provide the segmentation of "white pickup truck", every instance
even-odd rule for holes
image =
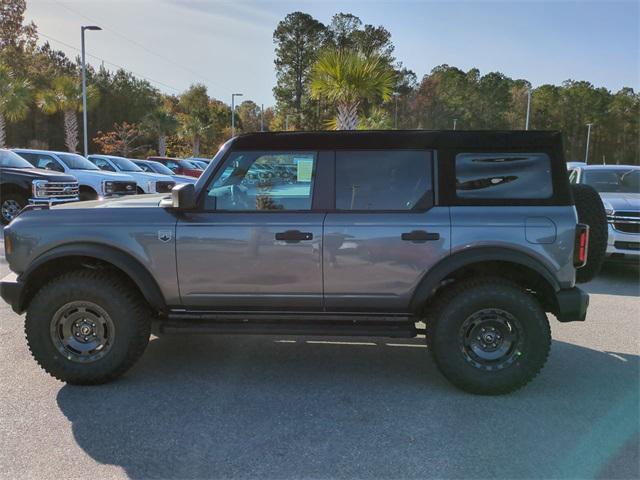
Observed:
[[[92,154],[88,156],[88,160],[102,170],[123,173],[131,176],[137,183],[137,193],[169,193],[176,183],[170,176],[156,173],[146,172],[132,161],[124,157],[109,155]]]
[[[103,171],[85,158],[77,154],[66,152],[60,152],[43,150],[21,149],[12,150],[37,168],[45,169],[67,173],[77,178],[79,185],[79,197],[81,201],[90,200],[95,200],[117,196],[137,194],[137,183],[131,176],[119,173]]]

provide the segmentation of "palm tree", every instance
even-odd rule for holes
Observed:
[[[360,104],[363,100],[373,101],[378,100],[387,101],[390,97],[395,83],[395,74],[384,59],[378,56],[372,56],[368,57],[357,51],[342,49],[329,49],[320,53],[312,69],[311,76],[311,93],[314,98],[322,97],[330,102],[335,102],[337,107],[337,114],[334,124],[337,130],[353,130],[358,128],[358,111]]]
[[[148,114],[143,121],[142,125],[142,129],[147,133],[158,138],[158,155],[165,156],[166,152],[167,136],[175,132],[178,126],[178,121],[174,115],[167,110],[162,108]]]
[[[0,64],[0,148],[4,147],[6,143],[6,126],[7,122],[13,123],[25,119],[29,111],[29,107],[33,96],[33,92],[29,82],[23,79],[16,79],[8,67]]]
[[[51,88],[42,92],[38,95],[37,102],[41,109],[48,114],[63,113],[64,118],[65,140],[65,144],[70,152],[76,152],[78,144],[78,130],[77,113],[82,111],[82,89],[80,83],[75,78],[68,76],[63,76],[53,79]],[[98,90],[92,86],[87,86],[87,103],[88,107],[95,104],[98,99]]]
[[[180,117],[181,124],[180,135],[184,138],[189,138],[192,142],[193,157],[198,157],[200,153],[200,146],[201,140],[206,134],[210,127],[210,125],[205,124],[203,120],[197,116],[193,115],[183,114]]]

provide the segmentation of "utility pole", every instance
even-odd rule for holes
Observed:
[[[81,50],[82,72],[82,91],[83,113],[83,148],[84,156],[87,157],[88,153],[88,136],[87,105],[86,76],[85,47],[85,30],[97,31],[102,30],[99,26],[92,25],[88,26],[81,26]]]
[[[453,130],[456,130],[457,128],[457,118],[454,118],[453,121]]]
[[[261,104],[261,132],[264,132],[264,106],[265,105]]]
[[[398,92],[394,92],[393,95],[395,98],[395,106],[394,125],[394,129],[398,130],[398,100],[399,94]]]
[[[240,97],[244,95],[241,93],[233,93],[232,95],[231,110],[231,119],[232,123],[231,128],[232,137],[236,136],[235,135],[235,97]]]
[[[592,123],[588,123],[586,124],[588,128],[586,144],[585,154],[585,158],[584,162],[588,164],[589,149],[590,137],[591,128],[593,124]]]
[[[525,130],[529,130],[530,111],[531,103],[531,96],[532,92],[531,91],[531,87],[529,87],[527,91],[527,108],[526,113]]]

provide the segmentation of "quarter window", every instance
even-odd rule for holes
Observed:
[[[432,171],[430,153],[426,151],[409,150],[377,151],[337,151],[336,156],[336,209],[356,211],[400,211],[423,210],[433,205]]]
[[[205,210],[260,211],[310,210],[312,205],[313,186],[316,164],[316,154],[312,152],[233,152],[217,172],[213,183],[209,186],[205,200]]]
[[[455,160],[456,178],[456,193],[459,199],[549,199],[553,193],[551,167],[548,155],[541,153],[511,153],[462,153],[457,155]]]

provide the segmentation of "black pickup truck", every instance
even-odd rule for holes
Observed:
[[[74,201],[78,200],[79,187],[75,177],[62,173],[34,168],[31,164],[15,153],[4,149],[0,149],[0,220],[3,224],[7,224],[28,204],[55,204]]]

